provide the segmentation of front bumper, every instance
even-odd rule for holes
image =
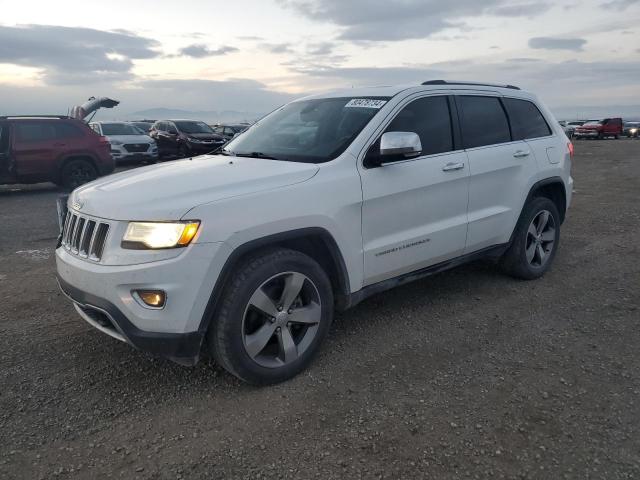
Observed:
[[[198,362],[201,345],[208,325],[205,316],[210,296],[221,269],[227,250],[222,243],[191,244],[177,256],[167,259],[131,265],[106,265],[81,258],[61,247],[56,250],[57,278],[63,293],[72,300],[77,311],[91,325],[114,338],[124,341],[141,350],[170,359],[180,364],[192,365]],[[147,308],[133,296],[133,290],[160,289],[165,291],[167,296],[166,305],[161,309]]]
[[[573,135],[576,137],[589,137],[594,138],[599,136],[599,132],[598,131],[594,131],[584,132],[574,131]]]
[[[204,332],[175,333],[149,332],[138,329],[118,308],[107,300],[83,291],[73,286],[58,276],[57,280],[62,293],[73,302],[75,308],[82,318],[94,327],[112,337],[129,344],[143,351],[166,358],[183,365],[191,366],[196,364],[199,358],[201,346],[204,336]]]

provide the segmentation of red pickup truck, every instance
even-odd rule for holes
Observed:
[[[0,117],[0,184],[33,183],[51,181],[68,189],[73,189],[100,176],[112,173],[115,165],[110,150],[110,144],[106,137],[98,135],[81,120],[64,116],[39,116],[35,117]]]
[[[576,127],[573,134],[575,138],[579,139],[584,138],[593,138],[602,139],[606,137],[613,137],[617,140],[623,132],[623,122],[621,118],[607,118],[602,120],[592,120],[588,121],[581,126]]]

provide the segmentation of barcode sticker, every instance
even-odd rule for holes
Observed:
[[[386,104],[386,100],[366,99],[351,99],[345,106],[345,108],[370,108],[379,109]]]

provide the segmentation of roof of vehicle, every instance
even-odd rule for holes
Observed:
[[[342,89],[311,95],[298,100],[304,100],[316,98],[333,98],[346,97],[350,98],[359,97],[392,97],[404,91],[415,91],[460,90],[489,91],[507,95],[525,98],[531,98],[533,95],[512,85],[500,85],[489,83],[485,83],[461,81],[430,80],[419,84],[404,84],[391,86],[387,85],[349,88]]]

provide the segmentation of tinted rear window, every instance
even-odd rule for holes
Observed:
[[[551,131],[546,121],[537,107],[531,102],[525,100],[507,98],[503,99],[509,118],[511,125],[513,140],[520,140],[536,138],[551,135]]]
[[[50,140],[56,138],[56,134],[54,126],[51,122],[42,122],[29,121],[25,122],[17,122],[15,125],[17,139],[26,142],[37,142]]]
[[[509,126],[506,115],[498,98],[487,96],[458,96],[457,100],[461,110],[461,123],[464,148],[470,148],[503,143],[511,141]]]

